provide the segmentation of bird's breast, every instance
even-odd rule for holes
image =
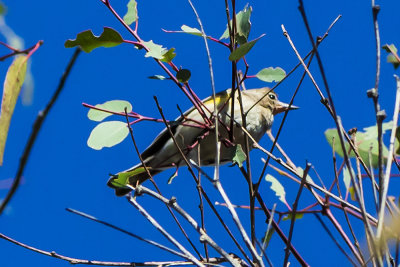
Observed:
[[[246,120],[246,129],[253,138],[258,142],[268,129],[270,129],[273,121],[273,117],[272,113],[268,110],[264,108],[256,106],[247,113]],[[240,114],[235,115],[235,120],[243,126],[242,118]],[[240,133],[237,135],[243,135],[242,131],[235,131]]]

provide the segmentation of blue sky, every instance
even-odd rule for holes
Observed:
[[[169,255],[115,231],[66,212],[67,207],[77,209],[108,221],[140,235],[168,244],[160,235],[125,199],[115,197],[112,190],[106,186],[108,175],[130,167],[139,161],[129,138],[116,147],[95,151],[86,146],[86,141],[95,123],[86,118],[87,110],[81,103],[97,104],[116,99],[131,101],[134,111],[147,116],[160,117],[152,97],[157,96],[168,118],[173,119],[179,115],[176,104],[186,110],[191,104],[171,81],[150,80],[146,77],[157,74],[164,74],[155,62],[127,43],[114,48],[99,48],[89,54],[81,53],[64,90],[43,126],[25,170],[23,183],[0,220],[1,232],[20,241],[42,249],[78,258],[111,261],[128,261],[169,260]],[[0,169],[0,180],[12,178],[15,174],[20,156],[36,115],[45,105],[53,92],[73,50],[64,48],[64,42],[84,30],[91,29],[98,36],[105,25],[114,28],[126,39],[133,39],[100,1],[4,1],[8,8],[6,22],[25,42],[27,48],[42,39],[43,45],[32,57],[32,70],[35,82],[34,98],[32,106],[23,106],[19,100],[12,121],[5,153],[4,165]],[[372,101],[366,97],[366,91],[375,85],[375,44],[370,1],[304,1],[314,35],[322,35],[338,14],[343,15],[319,48],[336,107],[346,129],[354,127],[363,128],[374,124],[375,116]],[[192,35],[164,33],[161,29],[178,30],[182,24],[197,28],[196,20],[187,1],[171,1],[167,4],[139,1],[139,33],[145,41],[151,40],[166,47],[176,48],[175,64],[191,70],[191,85],[201,99],[211,94],[207,61],[202,39]],[[281,24],[285,26],[301,55],[305,55],[311,48],[298,8],[297,1],[280,1],[254,1],[249,3],[253,8],[250,39],[266,34],[255,46],[247,57],[251,76],[266,67],[281,67],[288,72],[298,61],[286,38],[282,35]],[[323,134],[326,129],[334,127],[334,122],[319,101],[319,96],[307,77],[294,104],[302,108],[290,113],[279,141],[296,165],[303,167],[308,160],[328,185],[333,180],[331,150]],[[311,265],[335,266],[348,264],[313,216],[306,216],[297,222],[293,243]],[[172,171],[156,176],[158,184],[167,196],[176,196],[180,204],[198,218],[197,195],[192,179],[183,167],[172,185],[165,184]],[[1,255],[10,255],[0,260],[2,266],[70,266],[69,263],[43,256],[0,239]],[[224,1],[194,1],[208,35],[220,38],[226,26]],[[393,1],[377,1],[381,6],[379,21],[382,44],[389,43],[400,45],[398,13],[400,2]],[[248,205],[247,186],[237,168],[223,166],[221,179],[232,201],[237,204]],[[218,92],[229,88],[231,83],[229,54],[227,49],[215,43],[210,43]],[[395,92],[394,69],[386,60],[386,53],[382,51],[380,102],[390,118],[393,113]],[[164,126],[144,121],[133,128],[140,149],[144,150]],[[177,230],[164,207],[147,196],[139,200],[163,221],[167,229],[177,234]],[[281,101],[289,101],[302,73],[301,69],[276,89]],[[220,243],[237,252],[207,209],[207,223],[211,235]],[[275,235],[267,252],[276,265],[281,265],[284,245]],[[283,207],[265,182],[260,189],[269,207],[276,203],[282,211]],[[286,189],[289,204],[294,201],[298,186],[284,177],[280,180]],[[260,174],[262,152],[253,151],[251,155],[255,174]],[[246,84],[247,89],[273,85],[251,78]],[[113,1],[117,11],[123,16],[127,1]],[[3,81],[11,59],[0,64],[0,74]],[[304,192],[301,203],[302,208],[312,203],[312,197]],[[223,201],[210,185],[206,184],[213,201]],[[250,224],[247,210],[238,210],[245,226]],[[310,69],[321,86],[323,82],[314,63]],[[258,236],[262,237],[264,221],[260,213]],[[397,195],[398,187],[394,179],[390,193]],[[272,131],[276,132],[282,116],[277,116]],[[260,142],[267,149],[272,144],[267,137]],[[237,1],[237,9],[243,9],[247,1]],[[229,215],[223,207],[218,207],[222,214]],[[0,198],[6,194],[6,190],[0,188]],[[267,172],[279,177],[271,168]],[[281,225],[287,231],[289,223]]]

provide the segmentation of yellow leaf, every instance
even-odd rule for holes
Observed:
[[[27,56],[18,56],[13,62],[9,68],[7,72],[4,84],[0,115],[0,165],[2,165],[5,146],[11,119],[16,103],[19,94],[23,83],[25,78],[26,71],[27,65]]]

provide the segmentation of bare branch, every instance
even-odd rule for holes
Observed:
[[[153,261],[147,262],[115,262],[92,260],[87,260],[75,258],[70,257],[59,254],[54,251],[51,252],[39,249],[25,244],[9,237],[1,233],[0,234],[0,238],[2,238],[17,245],[32,251],[54,258],[66,261],[72,264],[83,264],[87,265],[108,266],[129,266],[133,267],[138,266],[158,266],[181,265],[192,265],[192,262],[174,261],[169,261],[157,262]],[[224,261],[215,257],[215,263],[223,262]]]
[[[192,226],[200,235],[200,242],[206,242],[231,263],[234,267],[240,267],[240,264],[236,261],[227,253],[219,246],[215,243],[211,237],[203,230],[193,218],[178,205],[175,197],[169,200],[153,191],[143,186],[139,185],[136,189],[137,194],[145,193],[159,200],[168,205],[176,211],[189,222]],[[143,208],[139,205],[134,197],[129,197],[128,200],[132,204],[142,212],[145,212]],[[151,223],[154,225],[158,225],[158,222]],[[150,216],[147,212],[146,216]]]
[[[142,238],[142,237],[121,228],[105,221],[97,219],[97,218],[91,215],[89,215],[80,211],[75,210],[70,208],[66,208],[67,211],[83,217],[85,218],[96,222],[111,228],[128,235],[142,241],[161,249],[183,258],[185,256],[181,253],[165,246],[154,241],[148,239]]]
[[[205,265],[198,260],[170,234],[145,210],[141,205],[137,202],[135,197],[127,197],[128,201],[160,232],[174,245],[180,250],[182,251],[186,259],[201,267],[205,267]],[[141,186],[140,185],[136,188],[136,192],[140,191]]]

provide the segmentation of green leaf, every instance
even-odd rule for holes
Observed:
[[[281,184],[276,178],[269,174],[267,174],[265,178],[267,182],[271,182],[271,187],[270,187],[275,193],[278,198],[279,196],[280,201],[284,203],[285,204],[287,203],[285,197],[286,193],[284,188]]]
[[[303,177],[304,175],[304,171],[301,167],[297,167],[296,169],[300,177]],[[306,181],[313,183],[313,181],[309,174],[307,174]]]
[[[355,190],[353,186],[349,187],[349,190],[348,190],[350,194],[351,199],[354,201],[356,201],[355,192]]]
[[[358,133],[360,134],[356,134],[356,135],[358,146],[359,153],[364,162],[366,162],[368,166],[369,164],[369,150],[371,149],[372,164],[374,168],[378,168],[378,162],[379,148],[378,150],[379,145],[377,139],[365,139],[362,133]],[[387,147],[383,144],[383,157],[384,163],[385,165],[387,159],[388,151]],[[353,153],[351,153],[351,156],[353,157],[356,155]]]
[[[387,57],[387,61],[388,63],[392,63],[395,69],[397,69],[399,67],[400,63],[394,55],[395,53],[397,56],[397,51],[398,51],[394,44],[390,44],[390,45],[387,44],[381,47],[389,53],[390,53]],[[392,49],[393,53],[391,51]]]
[[[399,146],[400,140],[400,127],[397,127],[396,132],[395,147],[396,147],[395,152],[395,154],[399,155],[400,153],[400,144]]]
[[[236,61],[240,59],[246,55],[252,48],[258,40],[264,36],[264,34],[254,40],[243,44],[233,51],[229,56],[229,60],[232,61]]]
[[[177,78],[179,82],[185,83],[186,82],[190,79],[191,75],[191,72],[187,69],[181,69],[177,72],[176,77]]]
[[[359,131],[356,134],[356,140],[360,156],[365,163],[369,166],[369,152],[371,149],[371,156],[372,166],[377,169],[378,165],[378,156],[379,154],[377,136],[376,130],[376,126],[364,128],[365,132]],[[335,145],[334,149],[336,153],[342,157],[344,156],[341,146],[339,137],[336,128],[332,129],[325,130],[325,137],[332,148],[332,140],[335,139]],[[384,144],[383,148],[383,152],[384,162],[386,162],[388,151],[387,147]],[[391,128],[392,122],[388,122],[383,125],[383,133],[387,130]],[[349,145],[345,140],[345,147],[346,151],[349,151]],[[348,157],[356,157],[352,150]]]
[[[152,76],[147,77],[150,79],[164,80],[169,79],[167,77],[160,75],[154,75]]]
[[[345,165],[343,168],[343,181],[345,185],[346,189],[346,191],[348,191],[351,185],[351,176],[349,171],[347,167]],[[351,167],[351,172],[353,176],[354,177],[355,177],[355,173],[353,169]]]
[[[102,104],[99,104],[94,107],[101,109],[102,109],[113,112],[125,112],[125,108],[127,109],[127,113],[131,112],[132,110],[132,106],[128,101],[120,100],[114,100],[112,101],[108,101]],[[87,115],[90,120],[97,121],[101,121],[110,116],[114,114],[94,109],[90,109]]]
[[[145,57],[152,57],[161,60],[166,53],[168,53],[168,51],[160,45],[156,44],[151,40],[147,42],[143,42],[143,43],[149,50],[145,55]]]
[[[389,44],[386,44],[381,47],[386,51],[386,52],[391,53],[391,49],[394,53],[398,53],[396,52],[398,51],[395,45],[393,44],[387,45]]]
[[[87,142],[88,146],[95,150],[99,150],[105,147],[111,147],[123,141],[129,134],[129,130],[125,122],[117,121],[106,121],[108,122],[103,122],[97,125],[92,131],[89,137]]]
[[[292,220],[293,216],[293,213],[290,213],[284,217],[283,218],[282,220],[285,221]],[[295,218],[295,220],[300,219],[302,219],[304,215],[304,213],[296,213]]]
[[[91,30],[84,31],[78,34],[75,40],[68,40],[64,43],[66,48],[71,48],[76,46],[80,46],[83,51],[89,53],[96,48],[101,47],[105,47],[107,48],[116,46],[123,43],[123,39],[119,33],[113,29],[108,27],[104,27],[103,33],[99,36],[94,35]]]
[[[164,62],[168,62],[167,63],[171,62],[174,57],[176,56],[175,49],[176,48],[172,48],[167,51],[167,52],[163,54],[163,56],[160,60]]]
[[[233,164],[237,164],[240,167],[244,166],[243,165],[243,163],[246,159],[246,155],[242,148],[240,144],[233,146],[234,152],[234,154],[232,160]]]
[[[126,24],[130,25],[134,22],[137,21],[138,17],[137,10],[137,2],[134,0],[130,0],[127,5],[127,12],[124,16],[123,19]]]
[[[27,65],[27,56],[17,56],[14,60],[8,69],[5,79],[3,90],[3,92],[0,115],[0,167],[3,163],[3,158],[9,127],[19,93],[24,82],[26,73]]]
[[[392,63],[394,68],[397,69],[399,67],[400,63],[394,55],[391,54],[387,56],[387,61],[388,63]]]
[[[247,42],[250,33],[251,25],[250,18],[252,10],[251,6],[246,5],[243,10],[237,13],[236,16],[236,30],[237,30],[235,38],[237,42],[241,45]],[[220,39],[224,39],[229,38],[229,29],[227,25],[225,32],[224,32]],[[230,24],[232,27],[232,21],[231,19]]]
[[[200,30],[196,28],[193,28],[186,25],[182,25],[181,28],[181,30],[185,33],[186,33],[198,36],[202,36],[202,34]]]
[[[364,138],[367,139],[373,139],[378,137],[378,130],[376,125],[372,126],[363,128],[364,132]],[[388,121],[390,122],[382,123],[382,134],[386,134],[384,133],[388,130],[391,130],[393,126],[393,121]]]
[[[324,133],[325,136],[330,146],[332,147],[334,143],[334,147],[333,148],[336,153],[343,158],[344,156],[343,150],[342,150],[340,141],[338,133],[336,128],[330,128],[332,129],[327,129]],[[347,152],[349,147],[349,146],[347,142],[345,142],[345,148]]]
[[[267,248],[271,239],[273,234],[275,233],[275,229],[272,227],[267,230],[265,234],[263,238],[262,237],[263,247],[266,248]]]
[[[282,68],[278,67],[274,68],[272,67],[268,67],[270,68],[265,68],[260,71],[256,74],[256,77],[261,80],[267,82],[278,82],[282,80],[286,75],[285,71]]]

